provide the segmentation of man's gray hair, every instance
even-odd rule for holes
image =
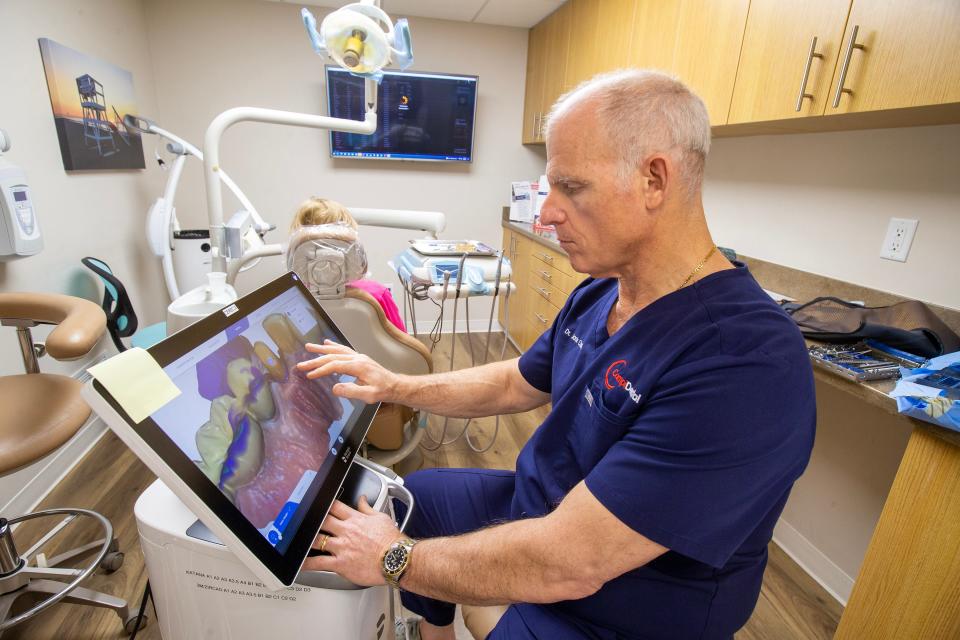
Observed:
[[[654,70],[627,69],[600,74],[584,82],[559,98],[552,108],[548,117],[546,133],[548,142],[553,123],[574,106],[587,101],[595,102],[597,112],[615,153],[620,157],[620,178],[625,179],[634,176],[647,156],[658,152],[671,155],[680,168],[682,183],[688,195],[697,194],[702,184],[703,172],[710,145],[711,133],[708,113],[702,100],[674,76]]]

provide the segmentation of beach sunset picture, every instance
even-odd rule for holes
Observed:
[[[46,38],[40,38],[39,44],[64,166],[69,171],[140,169],[145,167],[142,143],[139,133],[127,131],[122,122],[125,114],[136,114],[132,73],[110,63],[91,57]]]

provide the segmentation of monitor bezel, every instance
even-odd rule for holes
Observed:
[[[379,407],[379,403],[369,405],[356,400],[359,409],[345,426],[344,431],[348,434],[341,449],[333,459],[327,476],[284,553],[278,552],[260,532],[240,511],[203,473],[200,469],[149,416],[139,423],[134,422],[108,391],[95,379],[93,387],[111,407],[203,503],[270,572],[285,585],[292,584],[310,550],[325,517],[340,491],[352,462],[364,439]],[[290,289],[297,288],[323,321],[327,323],[341,344],[351,346],[343,333],[293,272],[289,272],[171,336],[147,350],[160,366],[164,367]]]
[[[332,130],[327,133],[329,153],[330,159],[414,162],[433,162],[463,164],[473,164],[476,153],[475,149],[477,122],[477,108],[479,100],[479,75],[438,72],[383,70],[384,75],[401,76],[432,76],[467,79],[473,79],[475,83],[475,89],[473,105],[473,125],[471,129],[470,150],[469,159],[463,160],[444,158],[410,157],[384,157],[368,155],[364,151],[359,155],[338,155],[334,153],[334,142],[333,137],[336,131]],[[325,65],[324,81],[325,85],[327,115],[332,117],[330,84],[329,80],[331,71],[349,74],[349,72],[336,65]],[[380,101],[378,99],[378,122],[379,118]]]

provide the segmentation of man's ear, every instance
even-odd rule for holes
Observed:
[[[672,177],[670,164],[665,156],[661,154],[653,154],[644,161],[642,169],[642,179],[643,197],[647,208],[651,210],[658,209],[664,202],[666,198],[666,189]]]

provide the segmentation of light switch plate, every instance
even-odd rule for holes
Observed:
[[[880,253],[881,258],[902,262],[906,262],[913,239],[919,222],[914,219],[891,218]]]

